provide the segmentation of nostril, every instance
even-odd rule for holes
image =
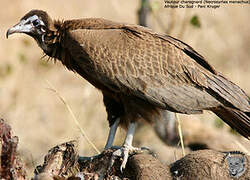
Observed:
[[[27,21],[23,24],[26,25],[31,23],[30,19],[29,21]]]

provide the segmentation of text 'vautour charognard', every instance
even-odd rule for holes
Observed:
[[[223,6],[230,5],[241,5],[239,6],[245,5],[250,6],[250,0],[164,0],[165,3],[164,8],[192,8],[203,9],[208,8],[213,9],[217,9]]]

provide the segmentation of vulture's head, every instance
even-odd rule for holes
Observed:
[[[32,10],[25,15],[24,15],[18,23],[9,29],[8,30],[6,34],[6,37],[10,36],[11,34],[18,33],[24,33],[34,38],[42,48],[42,49],[46,50],[46,47],[44,43],[44,40],[46,33],[47,35],[53,25],[53,22],[46,12],[41,10]]]

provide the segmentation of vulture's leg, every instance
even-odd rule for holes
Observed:
[[[105,150],[106,150],[112,147],[115,136],[117,129],[118,126],[120,121],[120,117],[119,119],[118,117],[110,128],[107,143],[106,141]]]
[[[111,168],[113,166],[114,162],[117,157],[122,157],[123,159],[120,169],[122,173],[123,168],[124,170],[129,156],[129,154],[131,154],[135,152],[141,151],[145,149],[148,150],[147,148],[137,148],[132,146],[133,137],[135,132],[136,127],[136,123],[134,122],[129,124],[125,140],[123,146],[118,148],[115,152],[114,150],[111,160],[111,163],[109,167]]]
[[[123,146],[126,147],[132,147],[132,143],[134,134],[135,133],[136,125],[138,125],[134,122],[133,122],[129,124],[125,140]]]
[[[136,149],[132,146],[132,143],[136,127],[136,123],[134,122],[132,123],[130,123],[128,128],[125,140],[123,146],[124,147],[123,152],[123,161],[120,168],[121,172],[124,168],[125,169],[126,164],[129,156],[129,151],[132,151]],[[118,151],[114,152],[114,155],[116,152]]]

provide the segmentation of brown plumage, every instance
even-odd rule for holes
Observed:
[[[120,117],[120,125],[127,127],[129,123],[142,119],[151,122],[158,116],[159,112],[166,109],[175,112],[189,114],[202,113],[203,109],[212,111],[233,128],[248,139],[250,138],[250,104],[249,99],[243,90],[220,74],[199,54],[188,45],[175,38],[165,35],[161,35],[141,26],[113,22],[108,20],[95,18],[70,20],[66,21],[52,21],[46,12],[38,10],[32,10],[21,19],[22,22],[35,15],[44,23],[36,26],[33,22],[34,29],[28,32],[11,29],[7,32],[7,36],[15,32],[23,32],[33,37],[48,56],[56,60],[60,61],[70,70],[75,71],[97,88],[102,91],[110,125],[113,124],[116,118]]]

